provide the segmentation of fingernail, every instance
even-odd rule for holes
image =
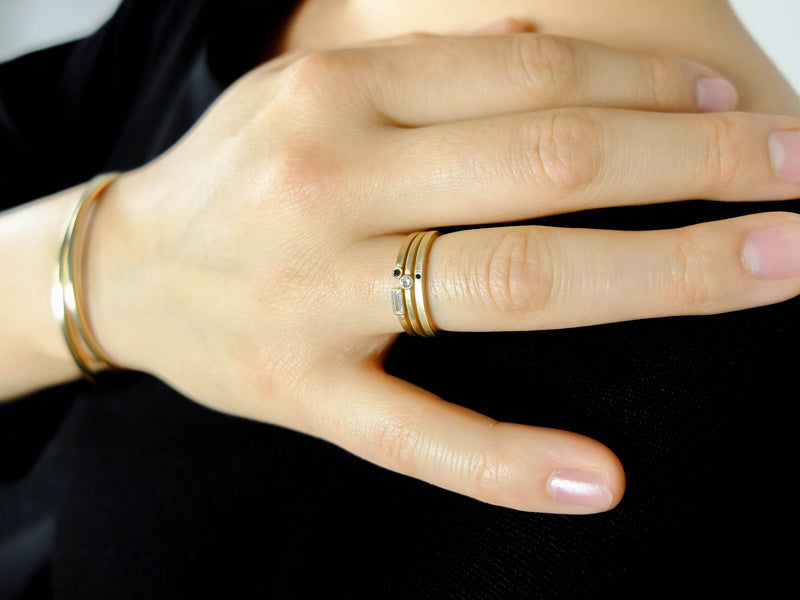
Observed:
[[[605,475],[599,472],[573,469],[557,471],[551,477],[547,485],[549,493],[555,500],[566,503],[596,509],[606,509],[611,505],[612,497]]]
[[[800,183],[800,130],[793,130],[789,131],[776,131],[770,134],[768,142],[770,157],[777,176],[782,180],[794,183]]]
[[[738,94],[735,88],[727,79],[721,78],[704,77],[698,80],[696,86],[697,103],[699,112],[722,112],[731,111],[736,108],[738,101]]]
[[[750,232],[745,240],[742,251],[742,261],[746,269],[751,273],[759,277],[770,279],[777,279],[794,276],[800,274],[800,223],[789,223]]]

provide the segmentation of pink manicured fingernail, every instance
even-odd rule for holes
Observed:
[[[755,276],[771,279],[776,279],[794,276],[800,274],[800,223],[787,223],[784,224],[750,232],[746,238],[742,251],[742,261],[746,269]]]
[[[768,146],[771,160],[777,176],[782,180],[794,183],[800,183],[800,130],[791,130],[789,131],[776,131],[770,134],[768,141]]]
[[[736,108],[738,101],[738,94],[734,86],[727,80],[723,78],[719,78],[705,77],[698,80],[696,85],[697,103],[700,112],[722,112],[731,111]]]
[[[574,469],[568,469],[556,472],[552,475],[547,485],[549,493],[555,500],[566,503],[596,509],[606,509],[611,505],[612,497],[605,475],[599,472]]]

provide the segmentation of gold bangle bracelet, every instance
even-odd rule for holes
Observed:
[[[102,349],[92,331],[83,298],[83,263],[85,251],[85,224],[94,202],[100,199],[103,193],[116,178],[118,173],[106,173],[98,176],[91,180],[78,202],[68,223],[60,251],[53,310],[60,326],[70,353],[84,376],[92,380],[99,371],[119,368]]]

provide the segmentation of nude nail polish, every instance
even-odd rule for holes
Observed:
[[[697,103],[699,112],[723,112],[735,110],[738,100],[738,93],[732,84],[724,78],[705,77],[698,80],[696,86]]]
[[[742,263],[749,272],[756,276],[768,279],[777,279],[800,275],[800,222],[792,222],[753,231],[748,234],[742,248]]]
[[[596,509],[606,509],[611,505],[612,495],[605,476],[602,472],[574,469],[556,471],[550,478],[547,485],[548,491],[553,498],[560,502]]]
[[[775,131],[771,133],[768,139],[768,148],[773,167],[777,176],[782,180],[793,183],[800,183],[800,130],[790,130],[788,131]]]

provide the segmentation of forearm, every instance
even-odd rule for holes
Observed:
[[[74,188],[0,214],[0,283],[3,291],[0,298],[0,400],[12,398],[30,391],[76,378],[80,373],[71,358],[50,304],[51,290],[55,281],[59,250],[67,223],[81,192],[80,188]]]
[[[88,184],[83,184],[0,214],[0,283],[4,292],[0,297],[0,401],[10,399],[53,385],[73,380],[81,375],[68,347],[59,322],[59,301],[53,296],[58,270],[58,258],[69,220]],[[116,365],[142,369],[139,359],[142,343],[150,338],[141,334],[155,301],[144,299],[145,292],[153,287],[149,280],[145,284],[142,275],[159,251],[151,240],[160,232],[152,215],[169,216],[170,210],[146,204],[148,195],[137,187],[137,170],[118,175],[95,201],[83,225],[83,254],[75,264],[84,277],[79,300],[88,315],[88,324],[97,343]]]

